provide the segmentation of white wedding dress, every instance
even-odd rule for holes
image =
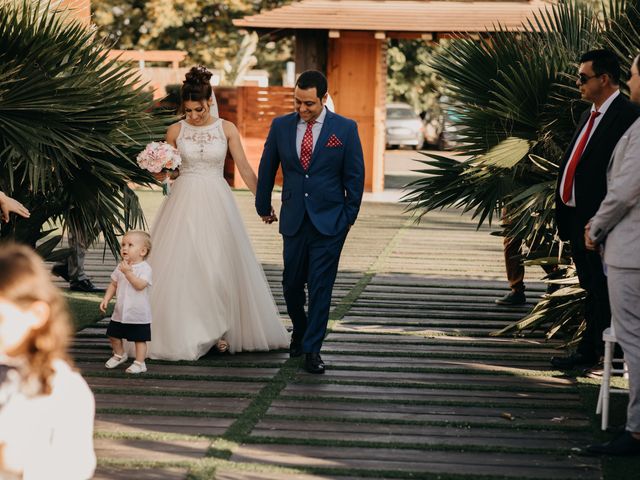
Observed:
[[[152,227],[152,250],[149,261],[153,270],[153,284],[151,294],[152,316],[152,339],[149,345],[149,358],[169,360],[195,360],[208,352],[222,336],[228,341],[230,352],[259,351],[288,347],[289,335],[283,325],[263,271],[256,257],[231,190],[222,175],[227,151],[227,141],[220,119],[208,126],[192,126],[183,120],[177,142],[182,161],[180,175],[172,186],[171,193],[164,201]]]

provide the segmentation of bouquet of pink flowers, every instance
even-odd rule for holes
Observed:
[[[150,142],[145,148],[137,157],[137,164],[143,169],[153,173],[158,173],[162,171],[174,170],[181,165],[181,158],[177,149],[171,145],[165,142]],[[163,183],[163,192],[165,195],[169,194],[169,181],[167,178]]]

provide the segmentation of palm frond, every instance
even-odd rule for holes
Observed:
[[[152,116],[152,99],[145,86],[139,84],[138,73],[127,64],[107,59],[108,47],[97,40],[92,29],[67,17],[67,11],[52,11],[43,0],[23,0],[19,2],[0,2],[0,153],[0,188],[17,197],[32,210],[47,213],[20,220],[25,226],[3,228],[2,235],[12,235],[18,240],[33,244],[35,232],[47,221],[60,221],[65,229],[72,229],[81,242],[89,244],[102,235],[114,255],[118,250],[117,236],[128,228],[144,225],[144,218],[136,197],[128,187],[128,183],[147,184],[155,183],[152,177],[137,167],[134,156],[150,141],[161,139],[171,118]]]

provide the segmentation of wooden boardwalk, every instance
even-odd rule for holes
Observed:
[[[599,479],[602,474],[599,460],[575,455],[575,449],[591,440],[591,430],[574,382],[548,371],[548,360],[556,347],[538,338],[495,338],[489,333],[520,317],[527,309],[497,307],[492,300],[506,291],[500,240],[456,212],[434,213],[416,226],[398,205],[367,203],[347,241],[335,291],[330,332],[324,344],[323,357],[328,366],[325,376],[308,375],[284,352],[208,356],[197,362],[149,362],[149,374],[134,378],[102,368],[110,350],[104,337],[105,321],[78,334],[72,352],[97,398],[96,448],[99,459],[98,479],[315,479],[418,478]],[[281,242],[276,228],[260,224],[253,215],[250,196],[236,195],[257,251],[284,316],[281,288]],[[88,272],[100,283],[104,283],[113,264],[102,265],[101,254],[91,253]],[[531,303],[542,293],[542,283],[528,283]],[[541,273],[532,269],[527,278],[538,279]]]

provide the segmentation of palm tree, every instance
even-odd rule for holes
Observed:
[[[102,235],[114,255],[118,250],[117,236],[126,229],[144,225],[144,217],[136,196],[127,184],[148,184],[155,182],[150,175],[138,168],[134,156],[147,143],[161,138],[168,119],[151,116],[152,98],[143,86],[136,86],[139,78],[129,66],[107,59],[108,47],[96,39],[92,29],[70,19],[67,13],[49,10],[49,4],[41,0],[23,0],[22,2],[0,1],[0,189],[21,201],[32,211],[31,218],[17,220],[2,226],[0,236],[33,245],[44,235],[43,226],[57,222],[74,231],[80,242],[90,244]]]
[[[600,20],[589,4],[572,0],[551,5],[536,14],[534,19],[525,24],[522,32],[501,31],[479,41],[463,38],[451,43],[444,53],[433,60],[433,68],[443,77],[457,115],[464,140],[462,150],[471,157],[463,162],[429,154],[421,172],[431,174],[408,185],[411,190],[405,199],[418,218],[434,209],[454,206],[473,213],[479,224],[491,221],[506,206],[507,218],[501,234],[523,239],[528,251],[525,264],[563,264],[556,275],[562,283],[572,284],[573,269],[566,266],[568,259],[555,234],[554,213],[555,184],[559,161],[570,140],[581,112],[588,107],[577,95],[574,78],[579,57],[585,51],[604,46],[615,49],[629,65],[640,45],[635,4],[623,1],[613,1]],[[573,284],[542,300],[527,317],[500,332],[546,327],[548,337],[562,331],[573,333],[574,339],[581,333],[583,291]]]

